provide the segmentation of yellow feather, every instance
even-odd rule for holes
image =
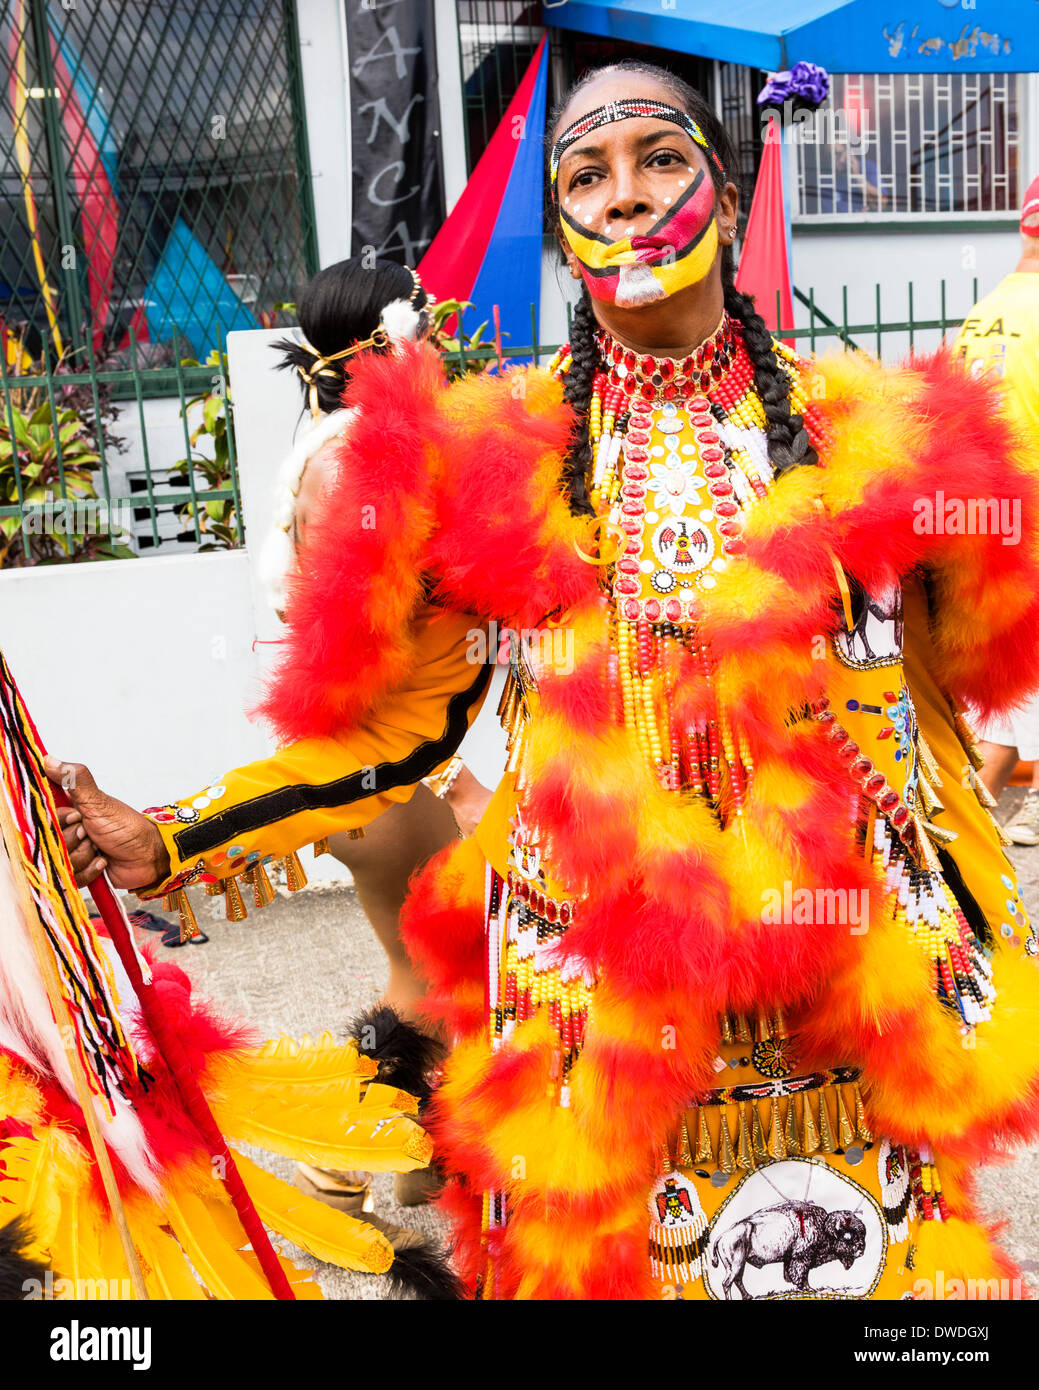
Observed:
[[[258,1076],[247,1066],[240,1069],[236,1066],[226,1069],[217,1095],[211,1095],[211,1103],[218,1107],[224,1098],[233,1096],[236,1109],[247,1110],[268,1100],[283,1104],[298,1104],[330,1110],[337,1109],[345,1116],[354,1119],[363,1103],[366,1115],[371,1118],[398,1113],[415,1114],[419,1104],[415,1097],[395,1087],[372,1081],[365,1077],[353,1077],[324,1081],[314,1078],[304,1078],[299,1081],[287,1074],[276,1079]]]
[[[133,1287],[131,1277],[117,1229],[111,1220],[107,1208],[103,1210],[94,1205],[93,1210],[97,1218],[95,1232],[97,1243],[97,1257],[105,1284],[113,1297],[125,1298],[129,1300],[133,1298]]]
[[[134,1236],[150,1297],[178,1301],[206,1300],[205,1290],[194,1276],[179,1244],[162,1227],[149,1223],[134,1227]]]
[[[385,1087],[371,1087],[360,1105],[347,1110],[336,1104],[326,1105],[306,1100],[298,1104],[287,1103],[284,1097],[246,1090],[214,1105],[214,1113],[224,1133],[252,1145],[321,1167],[341,1170],[358,1169],[375,1172],[407,1171],[426,1166],[432,1155],[432,1141],[414,1121],[397,1113],[386,1115]]]
[[[100,1230],[107,1213],[102,1213],[89,1192],[79,1185],[66,1188],[61,1198],[61,1219],[51,1245],[51,1265],[56,1279],[71,1279],[76,1291],[71,1297],[86,1297],[80,1291],[88,1280],[92,1283],[100,1279],[117,1281],[125,1276],[125,1262],[120,1260],[121,1269],[118,1273],[104,1268],[101,1253]]]
[[[361,1056],[353,1042],[339,1045],[328,1031],[314,1041],[307,1037],[297,1040],[285,1035],[267,1042],[256,1051],[240,1055],[228,1064],[237,1077],[249,1076],[257,1083],[288,1083],[294,1086],[321,1085],[336,1082],[373,1079],[377,1073],[377,1064],[373,1059]]]
[[[59,1146],[52,1126],[36,1130],[34,1138],[16,1137],[6,1140],[3,1150],[3,1186],[0,1191],[5,1199],[3,1209],[5,1221],[22,1216],[32,1236],[32,1243],[24,1249],[29,1258],[49,1260],[51,1249],[60,1229],[62,1215],[61,1188],[65,1170],[59,1159]]]
[[[291,1286],[297,1301],[323,1301],[324,1296],[314,1276],[314,1272],[297,1265],[285,1257],[280,1257],[280,1264]],[[262,1274],[258,1259],[250,1249],[243,1253],[243,1259],[258,1273]]]
[[[273,1295],[266,1281],[241,1258],[238,1247],[246,1242],[245,1234],[238,1228],[234,1245],[228,1241],[226,1232],[215,1222],[212,1207],[180,1183],[168,1182],[164,1191],[166,1212],[174,1235],[209,1292],[217,1299],[247,1299],[272,1300]]]
[[[265,1224],[316,1258],[341,1267],[375,1273],[384,1273],[393,1262],[393,1249],[386,1237],[373,1227],[310,1197],[264,1170],[243,1156],[236,1156],[236,1162],[260,1216]]]

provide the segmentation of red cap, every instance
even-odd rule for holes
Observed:
[[[1032,237],[1039,237],[1039,175],[1031,183],[1026,191],[1022,207],[1020,223],[1021,234]]]

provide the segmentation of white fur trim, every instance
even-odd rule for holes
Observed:
[[[380,320],[391,342],[414,341],[417,337],[421,321],[420,314],[408,300],[401,299],[392,301],[385,306],[381,313]]]
[[[274,494],[272,513],[272,528],[263,542],[257,562],[259,578],[269,604],[277,612],[284,611],[287,595],[286,582],[295,565],[295,547],[290,533],[296,513],[296,497],[304,471],[310,459],[332,439],[344,433],[356,413],[350,409],[341,409],[318,419],[298,440],[280,468]]]

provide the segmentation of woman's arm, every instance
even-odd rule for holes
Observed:
[[[78,819],[62,820],[81,886],[99,876],[98,857],[105,860],[114,884],[151,898],[198,881],[219,880],[249,870],[258,859],[282,856],[341,831],[361,829],[393,804],[409,798],[416,784],[439,769],[452,756],[482,704],[493,667],[467,660],[472,619],[465,615],[435,615],[424,623],[416,644],[419,659],[406,685],[382,699],[368,722],[336,737],[300,739],[267,757],[229,771],[187,796],[139,812],[98,790],[88,769],[72,763],[55,763],[50,775],[65,786]]]

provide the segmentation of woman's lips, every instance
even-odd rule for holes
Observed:
[[[652,263],[674,255],[674,247],[672,242],[660,237],[633,237],[630,243],[636,254],[636,259],[642,263]]]

